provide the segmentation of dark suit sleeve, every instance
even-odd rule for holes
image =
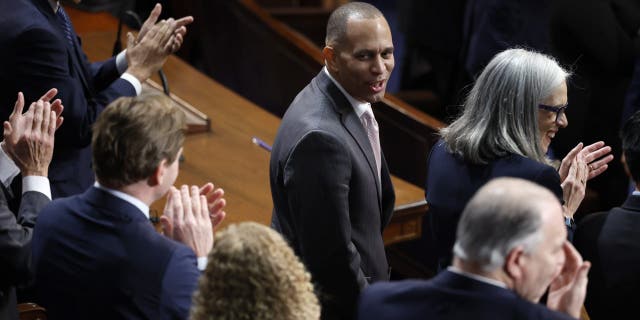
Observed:
[[[17,218],[8,208],[6,199],[3,192],[0,191],[0,260],[1,258],[0,268],[3,279],[12,279],[10,285],[25,282],[28,278],[29,272],[31,239],[37,216],[41,209],[50,201],[46,196],[41,193],[33,191],[23,194]]]
[[[162,309],[160,313],[164,316],[162,319],[188,319],[192,296],[196,289],[198,280],[200,273],[197,268],[197,261],[194,253],[188,248],[180,245],[173,254],[167,266],[163,279],[161,297],[161,303]]]
[[[352,165],[349,154],[340,140],[329,133],[315,131],[309,133],[298,142],[284,165],[284,185],[288,193],[289,205],[300,248],[302,258],[312,275],[326,301],[333,301],[353,306],[361,287],[368,285],[360,266],[361,256],[351,240],[350,201],[349,194]]]
[[[92,97],[87,97],[78,76],[71,76],[79,71],[72,67],[67,49],[64,43],[59,40],[58,36],[49,30],[42,28],[33,28],[20,34],[15,43],[14,64],[13,75],[15,80],[12,85],[19,90],[24,91],[26,102],[35,101],[50,88],[57,88],[59,92],[57,98],[61,99],[65,108],[63,112],[65,119],[64,123],[56,133],[56,147],[63,145],[72,145],[76,147],[84,147],[90,143],[91,133],[91,126],[99,114],[108,103],[120,96],[135,95],[135,90],[132,85],[125,80],[118,78],[107,86],[104,85],[106,79],[113,79],[116,62],[111,59],[92,72],[93,75],[100,75],[100,81],[88,80],[97,84],[96,88],[103,88]],[[86,59],[81,63],[90,68]],[[5,110],[3,116],[7,117],[10,110]]]

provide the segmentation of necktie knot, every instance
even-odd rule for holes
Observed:
[[[70,46],[73,47],[73,33],[70,19],[64,10],[62,6],[59,6],[58,10],[56,12],[57,18],[60,25],[61,26],[64,33],[65,38]]]

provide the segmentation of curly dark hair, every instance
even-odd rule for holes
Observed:
[[[190,319],[199,320],[211,319],[230,320],[251,319],[255,320],[278,319],[286,320],[301,319],[319,319],[320,307],[312,285],[310,275],[293,251],[279,233],[267,227],[253,222],[244,222],[230,226],[216,235],[213,248],[208,258],[208,265],[200,280],[198,291],[195,293]]]

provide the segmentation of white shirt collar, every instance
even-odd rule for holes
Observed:
[[[359,101],[349,94],[331,75],[328,71],[327,67],[325,65],[323,69],[324,72],[346,97],[354,109],[359,119],[367,110],[372,112],[371,108],[371,104],[367,102],[363,102]]]
[[[48,0],[48,1],[54,12],[55,13],[56,13],[60,5],[59,6],[59,1],[55,0]]]
[[[449,266],[447,269],[448,271],[464,276],[481,282],[500,287],[507,289],[507,288],[506,284],[500,281],[482,276],[475,274],[466,272],[459,269],[454,266]]]
[[[135,206],[145,215],[148,220],[149,218],[149,206],[140,200],[130,195],[120,191],[112,189],[102,186],[96,181],[94,187],[105,191]]]
[[[640,191],[636,190],[635,189],[632,193],[632,195],[636,196],[640,195]]]

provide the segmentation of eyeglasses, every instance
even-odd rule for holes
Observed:
[[[561,115],[565,113],[565,112],[568,107],[568,105],[560,106],[551,106],[542,104],[538,104],[538,108],[543,110],[552,112],[556,113],[555,123],[556,122],[557,122]]]

